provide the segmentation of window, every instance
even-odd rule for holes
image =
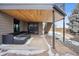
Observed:
[[[14,19],[14,32],[20,32],[20,24],[19,23],[21,22],[16,19]]]
[[[38,23],[28,23],[28,33],[33,34],[38,34]]]

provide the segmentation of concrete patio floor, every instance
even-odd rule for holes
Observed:
[[[31,35],[33,36],[29,39],[28,43],[27,41],[24,45],[3,45],[3,43],[0,47],[1,51],[0,49],[0,55],[5,56],[65,56],[69,55],[67,56],[78,55],[76,53],[67,47],[62,44],[62,43],[57,40],[56,39],[55,45],[56,43],[55,48],[56,49],[52,49],[52,37],[47,35],[42,36],[44,35]]]

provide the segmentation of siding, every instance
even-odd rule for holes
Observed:
[[[1,13],[0,14],[0,45],[2,42],[2,35],[9,33],[12,33],[13,31],[13,18],[5,14]]]

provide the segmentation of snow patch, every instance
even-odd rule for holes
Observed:
[[[46,39],[45,39],[44,35],[40,36],[43,37],[43,38],[46,43],[48,47],[48,52],[49,56],[54,56],[54,53],[52,53],[51,47],[53,47],[49,44],[48,43]]]
[[[72,44],[76,46],[79,46],[79,42],[72,40],[69,39],[69,37],[66,37],[65,42],[68,43]],[[61,35],[64,35],[58,32],[55,32],[55,37],[58,38],[59,38],[59,40],[63,42],[63,36]],[[52,32],[50,31],[48,34],[48,35],[53,36]]]
[[[20,45],[22,46],[18,45],[14,46],[16,45],[2,45],[0,46],[1,50],[0,51],[4,49],[8,50],[4,52],[0,52],[0,55],[10,54],[14,53],[12,54],[17,54],[30,55],[44,53],[42,52],[47,51],[36,47],[28,47],[27,44],[30,44],[33,38],[32,38],[28,40],[26,44],[27,45]]]
[[[30,44],[33,38],[30,38],[26,43],[26,44]]]
[[[27,50],[8,50],[8,53],[13,53],[26,55],[30,55],[42,53],[42,52],[46,50],[35,50],[31,51]]]
[[[35,50],[31,50],[27,49],[29,50],[9,50],[5,52],[0,53],[0,55],[11,54],[13,53],[16,54],[29,55],[38,54],[44,52],[46,50],[39,50],[41,49]]]
[[[67,40],[66,38],[66,41],[71,43],[72,44],[76,46],[79,46],[79,42],[72,40]]]
[[[67,53],[63,56],[75,56],[69,53]]]

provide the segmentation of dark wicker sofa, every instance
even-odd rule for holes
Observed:
[[[3,44],[23,44],[32,36],[25,31],[21,31],[23,32],[10,33],[6,35],[2,35],[2,40]]]

